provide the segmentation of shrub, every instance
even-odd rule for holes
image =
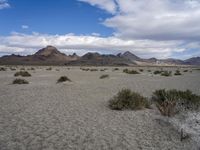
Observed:
[[[17,72],[13,75],[16,76],[29,77],[32,75],[28,72],[26,71],[20,71],[18,72]]]
[[[71,82],[71,80],[66,76],[61,76],[57,81],[57,83],[68,81]]]
[[[29,82],[23,79],[15,79],[13,82],[13,84],[29,84]]]
[[[6,71],[6,68],[2,67],[1,66],[0,71]]]
[[[179,70],[175,70],[177,71],[173,74],[176,75],[182,75]]]
[[[188,90],[184,91],[170,90],[166,91],[165,89],[160,89],[162,90],[156,90],[153,94],[152,99],[156,104],[157,108],[158,108],[162,115],[170,117],[170,116],[174,116],[175,114],[184,110],[195,110],[199,109],[200,105],[200,96],[194,94],[190,91]]]
[[[20,68],[20,70],[24,71],[26,69],[24,68]]]
[[[98,71],[98,69],[90,69],[91,72],[96,71]]]
[[[118,94],[111,99],[109,101],[109,107],[114,110],[122,110],[126,109],[135,110],[141,109],[149,107],[149,104],[146,98],[135,92],[133,92],[129,89],[122,89],[122,90],[118,92]]]
[[[45,70],[51,71],[53,69],[50,67]]]
[[[162,76],[168,77],[172,75],[172,72],[170,71],[164,71],[161,73],[161,77]]]
[[[107,75],[102,75],[101,74],[100,79],[108,78],[110,76],[106,74]]]
[[[140,73],[135,70],[132,70],[124,69],[123,72],[129,74],[138,74]]]
[[[148,70],[148,72],[151,72],[151,70]]]
[[[158,70],[154,71],[154,73],[155,75],[160,74],[163,72],[161,71]]]
[[[188,70],[184,70],[183,72],[188,72]]]
[[[11,72],[12,71],[15,71],[16,69],[17,68],[10,67]]]
[[[114,68],[113,71],[118,71],[120,69],[118,68]]]
[[[143,69],[139,69],[140,73],[141,72],[145,71]]]

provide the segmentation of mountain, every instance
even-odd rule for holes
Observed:
[[[125,59],[124,58],[113,55],[102,55],[98,53],[88,53],[84,55],[79,59],[75,61],[71,61],[65,64],[68,65],[87,65],[104,66],[108,65],[115,66],[113,65],[120,66],[126,66],[135,64],[133,63],[132,62]]]
[[[4,64],[19,65],[63,65],[67,62],[69,61],[73,61],[79,59],[79,57],[74,55],[72,56],[67,56],[66,54],[62,53],[55,48],[56,47],[50,46],[44,47],[46,48],[41,49],[34,54],[32,55],[25,56],[15,55],[13,54],[9,56],[4,56],[0,58],[0,64]]]
[[[193,57],[191,58],[184,61],[184,62],[189,65],[200,65],[200,57]]]
[[[0,65],[82,65],[107,66],[123,66],[142,65],[146,65],[150,66],[159,65],[157,66],[166,65],[200,65],[200,57],[194,57],[186,60],[172,59],[174,58],[164,59],[158,59],[154,58],[144,59],[137,56],[128,51],[122,54],[120,53],[116,55],[104,55],[97,53],[90,53],[92,52],[87,53],[81,57],[80,57],[75,53],[71,55],[67,55],[63,53],[62,53],[55,47],[51,46],[47,46],[47,47],[41,49],[35,53],[36,54],[26,56],[14,55],[14,54],[6,56],[0,57]]]

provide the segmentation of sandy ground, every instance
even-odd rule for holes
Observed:
[[[155,109],[147,109],[139,111],[115,111],[111,110],[107,107],[107,103],[110,98],[123,88],[129,88],[134,91],[139,92],[145,96],[150,97],[154,90],[162,88],[171,89],[173,88],[182,90],[189,89],[195,93],[200,95],[200,71],[188,72],[181,76],[165,77],[151,75],[147,70],[157,68],[144,68],[144,73],[137,75],[129,75],[122,72],[123,67],[118,71],[113,72],[111,66],[106,72],[88,72],[82,71],[77,67],[73,67],[69,70],[65,67],[53,67],[53,71],[48,71],[43,67],[39,67],[34,71],[29,71],[33,76],[26,79],[31,83],[27,85],[13,85],[11,84],[15,77],[13,76],[16,71],[0,71],[0,150],[38,150],[42,149],[51,150],[84,150],[139,150],[199,150],[198,145],[190,138],[181,142],[179,132],[169,124],[160,119],[160,113]],[[66,75],[73,81],[66,83],[56,84],[57,79],[62,75]],[[103,74],[108,74],[111,76],[107,79],[98,79]],[[56,68],[61,71],[55,71]]]

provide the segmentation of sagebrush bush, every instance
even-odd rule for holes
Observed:
[[[167,77],[172,76],[172,72],[170,71],[162,71],[161,76],[163,76]]]
[[[13,82],[13,84],[29,84],[29,82],[27,80],[23,79],[15,79]]]
[[[114,68],[113,71],[118,71],[120,69],[118,68]]]
[[[175,70],[177,71],[173,74],[177,76],[178,75],[182,75],[180,71],[179,70]]]
[[[109,75],[105,74],[106,75],[102,75],[101,74],[100,79],[104,79],[109,77]]]
[[[154,73],[155,75],[160,74],[163,72],[159,70],[158,70],[154,71]]]
[[[61,76],[57,81],[57,83],[69,81],[70,82],[72,81],[66,76]]]
[[[50,67],[45,70],[51,71],[53,69]]]
[[[135,70],[124,69],[123,72],[129,74],[139,74],[139,72]]]
[[[98,71],[98,69],[90,69],[91,72]]]
[[[188,70],[184,70],[183,72],[188,72]]]
[[[13,75],[16,76],[29,77],[32,75],[28,72],[26,71],[20,71],[18,72],[17,72]]]
[[[156,104],[157,108],[158,108],[162,115],[167,116],[174,116],[176,113],[187,110],[195,110],[199,109],[200,105],[200,96],[198,95],[193,94],[192,92],[188,90],[184,91],[180,91],[176,90],[175,89],[166,91],[165,89],[160,89],[162,90],[156,90],[153,94],[152,99]]]
[[[140,73],[141,72],[145,71],[143,69],[139,69]]]
[[[7,69],[3,67],[0,67],[0,71],[6,71]]]
[[[109,101],[109,107],[114,110],[125,110],[123,109],[137,110],[145,108],[149,108],[149,103],[147,99],[147,98],[144,97],[139,94],[140,93],[133,92],[129,89],[122,89],[122,90],[118,92],[118,94],[111,99]]]

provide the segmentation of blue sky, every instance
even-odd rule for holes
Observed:
[[[100,23],[100,19],[105,19],[111,15],[101,10],[91,6],[89,4],[83,3],[73,0],[56,0],[58,1],[52,0],[9,0],[10,8],[8,9],[1,10],[0,15],[0,25],[1,23],[0,34],[3,35],[7,35],[11,32],[18,32],[29,33],[35,32],[53,34],[58,34],[73,33],[78,35],[82,34],[101,33],[102,36],[108,36],[112,34],[113,30],[104,26]],[[25,30],[21,28],[22,25],[26,25],[30,28]]]
[[[0,55],[16,53],[23,55],[35,53],[39,49],[49,45],[55,46],[61,51],[67,54],[75,52],[80,55],[88,52],[111,53],[115,54],[121,52],[129,51],[141,57],[148,58],[152,57],[163,58],[167,58],[171,57],[183,59],[200,55],[200,0],[113,0],[0,0]]]

